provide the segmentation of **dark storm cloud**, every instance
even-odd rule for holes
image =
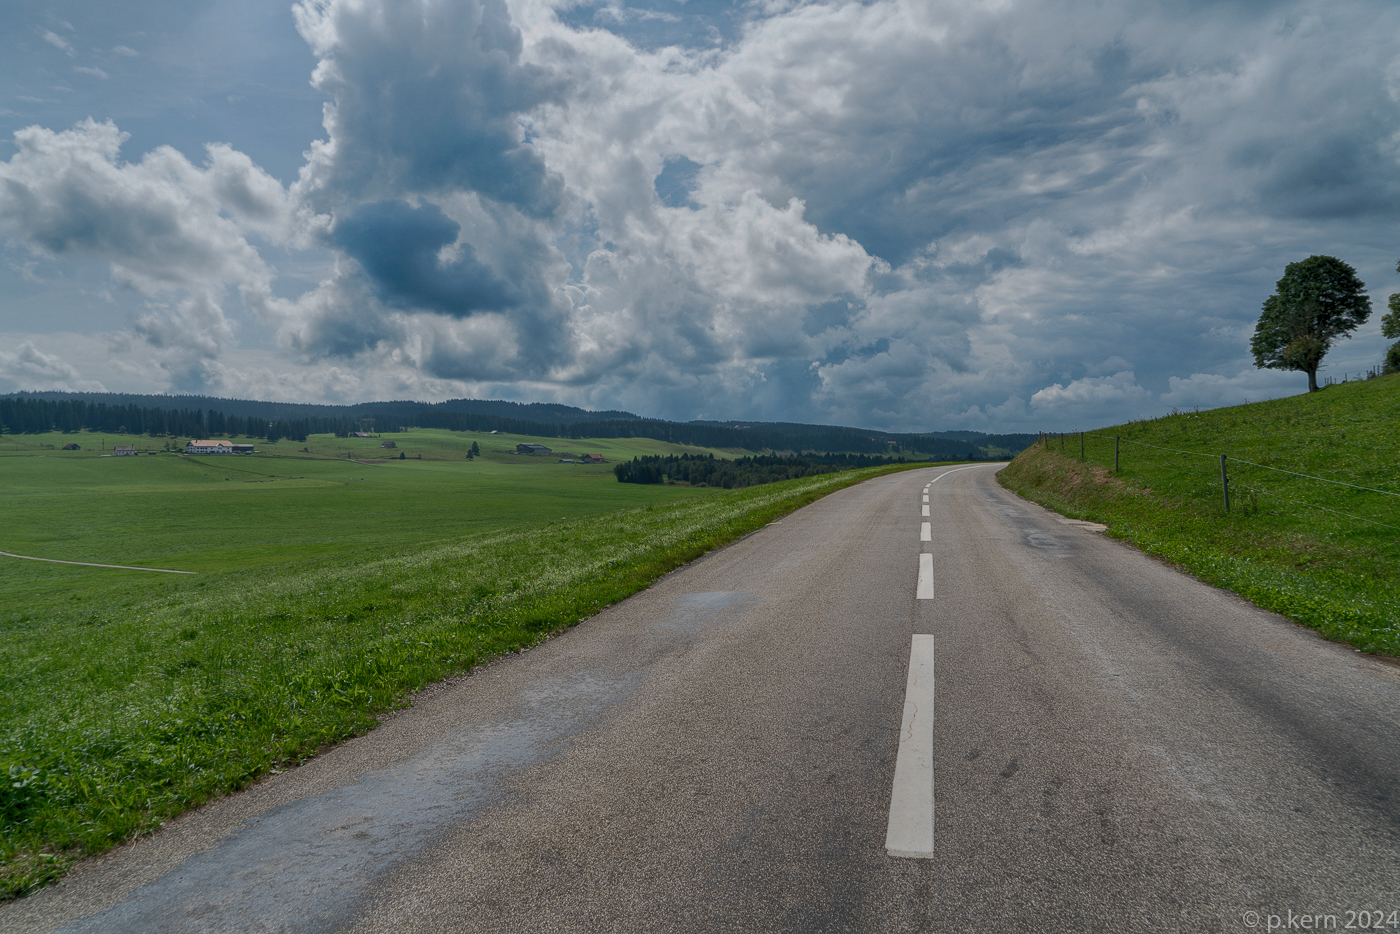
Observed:
[[[448,263],[439,261],[439,252],[456,241],[461,228],[432,203],[416,208],[402,201],[382,201],[361,206],[351,215],[337,224],[332,241],[360,264],[373,284],[380,301],[391,307],[433,311],[459,318],[481,311],[501,310],[518,305],[520,298],[510,285],[477,260],[471,244],[460,244],[457,257]]]

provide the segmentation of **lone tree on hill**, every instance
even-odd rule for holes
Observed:
[[[1353,267],[1338,259],[1328,256],[1313,256],[1288,265],[1274,292],[1265,302],[1250,345],[1257,367],[1307,372],[1310,392],[1318,390],[1316,374],[1322,359],[1335,342],[1366,321],[1371,311],[1371,302]]]

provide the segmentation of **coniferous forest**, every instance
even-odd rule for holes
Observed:
[[[335,433],[342,436],[359,428],[352,419],[317,417],[273,420],[224,414],[215,410],[146,408],[134,405],[118,406],[74,400],[55,401],[11,396],[0,398],[0,434],[30,434],[54,431],[71,432],[87,431],[147,435],[154,437],[198,438],[217,436],[258,438],[273,441],[283,439],[305,441],[310,433]],[[376,419],[376,429],[382,431],[400,431],[398,421]]]

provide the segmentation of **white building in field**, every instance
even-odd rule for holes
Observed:
[[[230,442],[222,440],[190,440],[187,445],[186,454],[223,454],[230,455],[235,453],[235,446]]]

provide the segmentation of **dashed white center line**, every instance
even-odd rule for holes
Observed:
[[[931,542],[931,522],[921,522],[920,537],[920,542]]]
[[[893,784],[885,846],[890,857],[932,858],[933,853],[933,755],[934,640],[932,635],[915,634],[912,638],[907,684]]]
[[[919,569],[917,583],[916,597],[921,600],[934,598],[934,588],[932,555],[927,553],[919,554]]]
[[[930,517],[930,507],[927,503],[922,506],[922,517]]]
[[[923,503],[928,503],[929,501],[929,497],[927,493],[925,493],[922,498]]]

